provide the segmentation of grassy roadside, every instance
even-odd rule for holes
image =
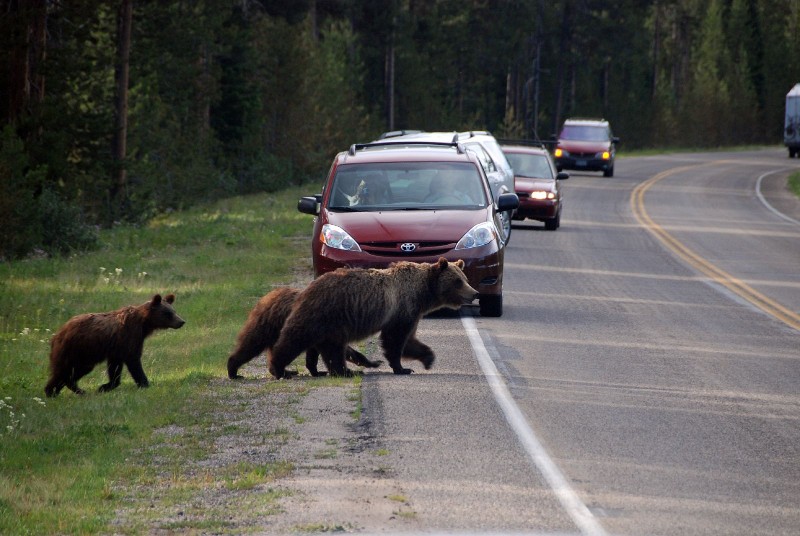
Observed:
[[[163,216],[140,228],[123,227],[103,232],[101,250],[64,259],[36,259],[0,264],[0,534],[88,534],[104,532],[123,498],[114,493],[118,482],[148,482],[161,470],[140,457],[142,452],[156,451],[170,463],[180,465],[183,458],[203,456],[203,433],[178,448],[154,432],[174,425],[203,431],[215,397],[207,395],[210,381],[225,376],[225,360],[250,307],[275,284],[289,284],[297,267],[308,268],[309,217],[295,211],[297,197],[310,191],[306,188],[225,200],[183,212]],[[99,312],[143,302],[156,293],[176,293],[175,309],[188,322],[182,329],[157,332],[145,344],[143,363],[153,387],[138,391],[126,370],[121,388],[107,395],[95,392],[106,376],[102,364],[80,382],[88,394],[81,398],[65,389],[57,399],[44,398],[50,337],[69,317],[82,312]],[[281,466],[249,468],[241,473],[255,480],[272,478],[290,469]]]
[[[788,188],[796,197],[800,198],[800,172],[797,172],[790,175],[787,180]]]

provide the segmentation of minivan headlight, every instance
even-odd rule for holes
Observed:
[[[460,239],[455,248],[456,250],[469,249],[486,245],[497,238],[497,234],[496,227],[491,223],[486,222],[476,225]]]
[[[336,249],[360,252],[362,251],[360,247],[354,239],[345,231],[340,227],[330,224],[325,224],[322,229],[320,235],[320,241],[329,247]]]

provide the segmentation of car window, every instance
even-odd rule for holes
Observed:
[[[328,208],[332,210],[365,211],[455,209],[484,208],[488,205],[484,185],[486,180],[476,165],[469,163],[439,162],[405,162],[401,163],[379,163],[340,165],[332,182]]]
[[[482,144],[487,150],[495,161],[496,165],[510,173],[512,168],[500,146],[495,139],[492,137],[488,139],[484,138]]]
[[[497,171],[497,168],[492,158],[480,143],[469,143],[464,145],[467,150],[474,152],[477,156],[486,174]]]
[[[506,156],[515,172],[515,176],[533,177],[540,178],[553,179],[554,175],[553,170],[546,155],[540,155],[524,153],[509,153]]]
[[[608,131],[605,127],[598,127],[582,125],[565,125],[559,137],[566,140],[583,141],[607,141],[610,139],[610,135]]]

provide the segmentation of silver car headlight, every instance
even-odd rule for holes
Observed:
[[[497,231],[495,225],[488,222],[484,222],[475,226],[460,239],[455,248],[456,250],[467,249],[483,246],[497,239]]]
[[[355,240],[345,231],[340,227],[330,224],[325,224],[321,230],[320,239],[323,243],[329,247],[336,249],[361,252],[362,250]]]

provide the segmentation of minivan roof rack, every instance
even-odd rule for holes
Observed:
[[[382,133],[379,137],[379,139],[384,139],[402,136],[410,134],[419,134],[425,131],[419,130],[396,130]]]
[[[451,147],[456,148],[458,153],[464,153],[464,149],[455,138],[453,142],[448,142],[400,140],[394,141],[382,141],[352,144],[347,152],[351,156],[355,156],[356,152],[364,149],[376,147],[398,147],[402,146],[439,147]]]
[[[550,146],[555,145],[555,140],[551,140],[547,141],[546,140],[530,139],[510,139],[502,138],[496,140],[502,145],[511,145],[526,146],[537,147],[541,148],[546,149]]]
[[[491,131],[482,130],[484,131],[470,131],[462,133],[466,135],[471,138],[472,137],[479,135],[491,135]]]

